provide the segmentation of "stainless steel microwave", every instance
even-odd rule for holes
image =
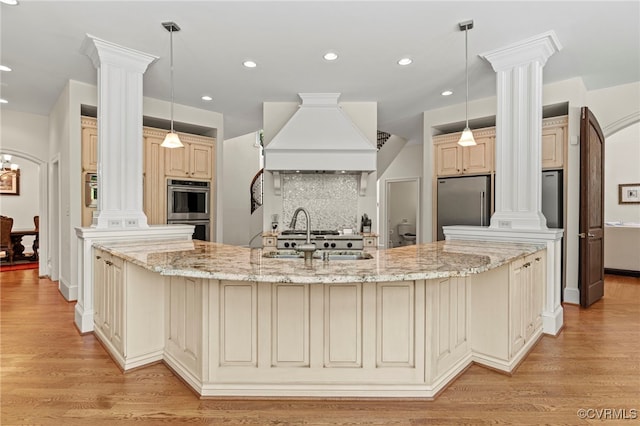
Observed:
[[[96,208],[97,206],[98,189],[97,174],[93,173],[87,173],[85,176],[85,206],[87,207]]]
[[[167,221],[180,220],[210,220],[210,182],[205,181],[169,179],[167,185]]]

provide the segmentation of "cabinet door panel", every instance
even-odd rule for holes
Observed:
[[[184,178],[189,176],[189,161],[188,157],[189,153],[187,147],[183,148],[179,148],[167,149],[165,155],[165,172],[167,176]]]
[[[509,337],[510,347],[509,356],[512,357],[523,347],[525,342],[524,329],[524,322],[523,318],[524,312],[523,300],[524,296],[523,279],[524,269],[523,265],[524,261],[521,259],[512,263],[509,284],[509,314],[510,328]]]
[[[82,167],[83,171],[97,172],[98,143],[97,127],[84,127],[84,125],[90,126],[91,125],[83,120],[82,139]]]
[[[436,149],[437,151],[437,175],[439,176],[456,175],[461,173],[461,147],[456,143],[451,144],[446,144],[438,145]]]
[[[162,139],[149,136],[145,137],[144,178],[144,187],[143,194],[144,204],[143,208],[149,224],[166,224],[166,190],[165,167],[165,155],[166,149],[161,147]]]
[[[555,168],[563,168],[564,144],[564,128],[562,127],[543,128],[542,133],[542,169]]]
[[[212,146],[210,145],[192,143],[190,149],[190,170],[189,172],[191,177],[203,179],[210,179],[212,176]]]
[[[478,138],[475,146],[463,147],[463,174],[488,173],[492,172],[493,158],[493,137],[487,138]]]

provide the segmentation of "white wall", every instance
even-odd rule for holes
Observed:
[[[46,164],[48,147],[48,118],[44,116],[7,110],[3,107],[0,116],[0,153],[13,155],[12,162],[20,164],[20,196],[4,195],[0,196],[0,213],[14,218],[14,229],[34,229],[33,216],[40,215],[44,209],[42,205],[44,200],[41,196],[41,187],[47,182],[43,179],[47,172]],[[30,252],[34,237],[24,237],[23,242],[26,252]],[[42,250],[42,237],[40,242]]]
[[[261,167],[260,163],[261,147],[256,147],[256,133],[252,133],[224,141],[224,166],[223,177],[225,184],[222,189],[223,193],[222,207],[225,219],[223,243],[235,245],[248,245],[253,235],[250,235],[250,185],[252,180]]]
[[[619,204],[618,193],[619,184],[640,184],[640,123],[636,123],[606,138],[605,149],[605,221],[616,221],[640,223],[640,204]]]
[[[419,203],[418,188],[418,181],[413,180],[411,181],[403,181],[387,182],[386,186],[389,217],[389,227],[392,232],[387,235],[388,247],[395,247],[403,245],[406,243],[398,231],[398,224],[403,223],[408,223],[410,227],[407,232],[415,232],[416,221],[417,217],[416,210]]]
[[[387,213],[386,208],[388,203],[386,186],[388,181],[397,181],[407,179],[416,179],[420,182],[422,187],[430,185],[430,179],[422,179],[423,175],[423,146],[418,144],[412,144],[410,143],[405,145],[394,160],[380,177],[378,187],[380,227],[376,230],[379,234],[379,245],[383,247],[388,247],[387,241],[389,223],[387,219]],[[414,224],[418,225],[417,232],[419,242],[431,241],[429,240],[424,240],[424,227],[430,228],[430,222],[423,222],[425,203],[419,200],[422,217],[414,219]],[[394,228],[395,224],[392,223],[390,227]]]

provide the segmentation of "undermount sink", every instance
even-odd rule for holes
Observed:
[[[313,259],[322,260],[326,257],[324,253],[327,253],[328,259],[329,261],[336,260],[362,260],[371,259],[374,257],[369,253],[357,250],[316,250],[313,255]],[[283,259],[304,259],[304,254],[295,250],[279,250],[277,251],[267,252],[262,255],[266,258]]]

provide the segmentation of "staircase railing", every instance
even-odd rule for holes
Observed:
[[[258,171],[254,177],[250,185],[251,213],[253,214],[263,203],[263,184],[264,168]]]

